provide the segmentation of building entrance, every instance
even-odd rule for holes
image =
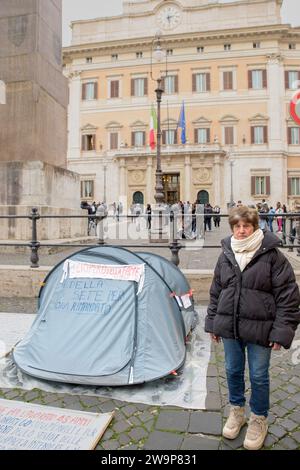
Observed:
[[[164,198],[164,202],[171,205],[177,203],[180,199],[180,175],[179,173],[177,174],[163,174],[162,178],[163,188]]]

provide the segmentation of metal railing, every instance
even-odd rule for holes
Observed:
[[[160,211],[158,215],[159,221],[159,225],[158,236],[154,243],[150,242],[142,244],[130,244],[126,243],[110,244],[105,242],[104,229],[104,220],[112,218],[116,220],[116,215],[110,215],[100,216],[94,215],[40,215],[37,208],[32,208],[30,214],[26,216],[6,215],[1,215],[0,219],[26,219],[31,221],[31,240],[27,242],[0,242],[0,247],[29,247],[31,251],[30,256],[30,268],[39,268],[39,249],[43,247],[54,247],[79,248],[101,246],[121,246],[125,248],[169,248],[171,252],[171,262],[178,266],[180,263],[179,254],[180,250],[185,249],[184,235],[178,236],[178,214],[175,216],[172,210],[167,214]],[[90,243],[54,243],[42,242],[38,240],[38,222],[42,219],[80,219],[96,219],[98,232],[96,244]],[[298,256],[300,257],[300,213],[284,213],[282,214],[272,214],[272,216],[264,215],[263,220],[272,217],[273,224],[279,217],[283,219],[282,230],[281,234],[282,238],[281,243],[282,248],[287,248],[289,252],[293,252],[296,247]],[[143,213],[139,215],[118,215],[118,220],[129,219],[133,220],[142,219],[147,220],[148,215]],[[162,220],[167,217],[169,221],[169,237],[167,241],[162,235]],[[205,217],[212,217],[229,218],[228,214],[202,214],[201,225]],[[221,248],[220,244],[218,245],[207,245],[201,247],[205,249]],[[183,220],[185,216],[180,214],[179,217]],[[184,234],[184,221],[182,233]],[[188,217],[192,218],[189,213]]]

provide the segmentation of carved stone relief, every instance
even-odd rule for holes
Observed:
[[[22,16],[18,16],[14,17],[8,19],[8,38],[9,40],[14,46],[19,47],[23,43],[25,38],[27,34],[28,21],[28,17],[23,15]]]
[[[129,171],[129,184],[133,185],[142,184],[145,182],[145,172],[141,170],[136,170],[132,171]]]
[[[204,168],[200,168],[194,171],[194,184],[210,184],[212,181],[212,176],[211,169],[203,167]]]

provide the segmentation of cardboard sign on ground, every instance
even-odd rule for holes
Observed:
[[[94,449],[111,421],[114,413],[108,413],[104,414],[76,411],[45,406],[31,404],[15,401],[0,399],[0,450],[89,450]]]

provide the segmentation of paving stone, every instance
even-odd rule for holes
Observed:
[[[39,398],[40,400],[40,392],[36,390],[32,390],[30,391],[25,393],[24,398],[27,402],[29,402],[33,400]]]
[[[287,409],[280,406],[280,405],[276,405],[276,406],[271,407],[272,413],[277,416],[280,417],[286,416],[285,415],[289,412],[286,410]]]
[[[141,421],[135,416],[131,416],[129,419],[129,422],[134,426],[139,426],[141,425]]]
[[[106,450],[117,450],[119,447],[119,442],[116,440],[110,440],[103,442],[102,447]]]
[[[122,433],[127,431],[131,429],[132,427],[132,426],[128,421],[122,420],[124,421],[120,421],[116,422],[113,426],[113,428],[117,434]]]
[[[164,432],[158,431],[153,431],[150,435],[146,442],[145,441],[144,449],[149,450],[179,450],[183,441],[183,436],[173,433]]]
[[[115,408],[120,408],[124,406],[124,402],[123,402],[119,400],[114,399],[113,401],[115,405]]]
[[[300,378],[298,377],[293,377],[290,381],[290,382],[299,387],[300,385]]]
[[[290,433],[292,438],[298,443],[299,446],[300,444],[300,431],[294,431],[296,432],[292,432]]]
[[[189,425],[190,415],[189,411],[176,411],[162,410],[159,415],[155,428],[161,430],[166,430],[183,432],[187,430]]]
[[[139,418],[141,422],[146,423],[146,422],[151,420],[153,419],[153,415],[150,413],[148,413],[150,412],[146,410],[144,411],[142,412],[144,413],[139,414],[138,417]]]
[[[280,451],[287,450],[286,448],[281,445],[277,443],[278,444],[275,444],[272,448],[272,450],[276,450]]]
[[[293,411],[292,413],[288,415],[288,418],[291,419],[300,425],[300,412],[298,411]]]
[[[11,390],[5,393],[5,399],[13,400],[14,399],[21,396],[21,391],[19,390]]]
[[[148,432],[152,432],[153,431],[154,423],[154,419],[150,420],[152,421],[146,421],[148,422],[144,423],[144,426]]]
[[[277,422],[278,425],[283,427],[289,431],[295,430],[298,426],[294,421],[287,418],[283,419],[278,419]]]
[[[122,412],[128,417],[132,416],[132,415],[138,411],[139,410],[135,407],[137,406],[130,405],[128,405],[122,408]]]
[[[276,401],[280,401],[284,400],[288,397],[288,393],[280,389],[278,389],[272,394],[271,398]]]
[[[283,427],[276,425],[271,425],[269,428],[269,432],[279,438],[283,437],[287,432]]]
[[[118,440],[121,446],[125,446],[129,444],[131,441],[130,437],[126,434],[121,434],[118,436]]]
[[[71,402],[65,403],[65,407],[72,410],[84,411],[84,407],[82,406],[80,402],[73,402],[69,401]],[[92,412],[92,408],[89,408],[88,412]],[[99,412],[99,408],[98,407],[96,411]]]
[[[115,405],[113,400],[110,400],[103,403],[99,403],[98,405],[100,410],[104,413],[108,413],[114,411],[115,411]]]
[[[100,405],[98,397],[94,396],[81,396],[81,401],[84,407],[90,408],[90,407],[94,406],[98,406]]]
[[[281,387],[289,394],[295,394],[299,389],[299,388],[291,384],[290,384],[286,386]],[[293,401],[295,398],[295,396],[293,396]]]
[[[267,448],[273,446],[277,441],[278,443],[278,439],[277,437],[273,435],[268,433],[267,437],[266,438],[264,443],[264,447]]]
[[[286,448],[286,449],[290,450],[294,450],[298,448],[299,444],[295,440],[288,436],[279,441],[279,444]]]
[[[207,371],[207,377],[217,377],[219,375],[217,367],[213,365],[209,364]]]
[[[148,409],[149,409],[149,405],[137,403],[136,405],[135,403],[136,408],[140,411],[142,411],[146,410],[150,412]]]
[[[111,439],[114,434],[113,430],[111,429],[107,429],[102,437],[102,441],[109,440]]]
[[[220,386],[218,382],[217,378],[212,377],[208,377],[207,380],[207,385],[206,383],[207,388],[207,392],[214,392],[218,393],[220,389]]]
[[[189,436],[184,438],[183,442],[180,448],[182,450],[218,450],[220,446],[220,440],[216,439],[211,439],[205,438],[201,436]]]
[[[191,415],[190,422],[188,430],[189,433],[200,433],[214,435],[221,435],[222,429],[222,418],[221,413],[205,412],[192,412]]]
[[[298,393],[296,394],[291,397],[293,402],[296,402],[299,406],[300,402],[300,393]]]
[[[270,413],[268,416],[268,424],[270,425],[274,423],[276,421],[277,417]]]
[[[129,432],[129,434],[130,438],[134,441],[139,441],[142,439],[143,439],[148,436],[148,433],[141,427],[137,427],[133,429]]]
[[[295,410],[293,409],[297,408],[297,404],[294,401],[287,399],[281,402],[281,406],[289,410]]]
[[[232,449],[235,449],[242,448],[246,433],[247,429],[247,426],[244,426],[241,431],[239,435],[236,439],[232,440],[227,439],[223,438],[223,442]]]
[[[215,411],[213,410],[219,411],[221,408],[221,400],[219,394],[212,392],[211,392],[207,395],[205,403],[205,408],[208,410]]]

